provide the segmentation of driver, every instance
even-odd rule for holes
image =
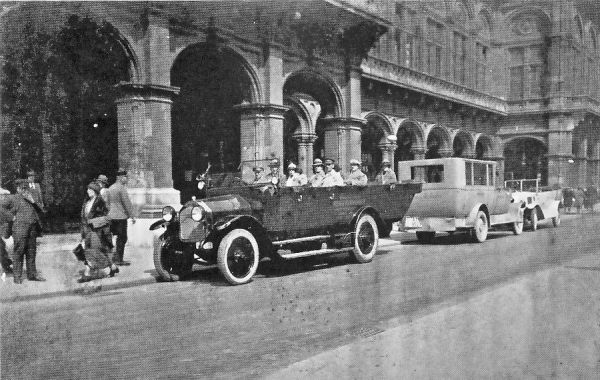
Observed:
[[[275,158],[270,161],[269,165],[270,171],[267,175],[267,182],[272,184],[283,185],[285,184],[287,179],[280,171],[280,163],[279,159]]]
[[[261,167],[254,167],[253,169],[254,175],[254,179],[252,183],[255,184],[268,183],[269,179],[265,177],[264,173],[264,169]]]

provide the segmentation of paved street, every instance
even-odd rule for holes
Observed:
[[[181,283],[151,283],[117,290],[1,304],[1,378],[249,378],[270,376],[274,378],[395,378],[566,377],[599,378],[600,358],[600,228],[600,215],[564,216],[562,225],[555,229],[545,221],[538,231],[515,236],[508,232],[491,233],[488,241],[482,244],[465,243],[463,236],[441,236],[429,245],[418,244],[410,234],[393,234],[393,240],[404,240],[400,246],[389,241],[370,265],[351,264],[344,255],[314,263],[289,267],[279,272],[265,265],[250,284],[234,287],[226,285],[216,270],[204,271]]]

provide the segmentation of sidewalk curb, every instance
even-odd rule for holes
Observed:
[[[152,276],[151,277],[116,283],[106,284],[99,283],[92,286],[88,284],[75,287],[70,289],[66,289],[47,293],[20,295],[8,298],[4,298],[0,297],[0,304],[17,303],[19,302],[34,301],[65,296],[80,296],[91,295],[103,291],[111,291],[156,283],[161,281]]]

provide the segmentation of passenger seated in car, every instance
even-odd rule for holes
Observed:
[[[284,186],[289,187],[301,186],[306,185],[308,181],[305,175],[298,172],[296,166],[293,162],[288,165],[288,176]]]
[[[322,187],[345,186],[344,182],[341,176],[338,172],[334,170],[335,163],[333,159],[325,159],[325,175],[323,180]]]
[[[391,164],[389,160],[385,159],[382,162],[382,166],[381,173],[379,176],[379,182],[384,185],[391,184],[396,184],[397,180],[396,176],[394,172],[391,168]]]
[[[313,162],[313,169],[314,175],[309,179],[308,183],[313,187],[322,187],[323,183],[323,180],[325,176],[323,164],[322,160],[318,158],[315,158]]]
[[[366,186],[368,181],[366,174],[364,174],[360,168],[360,162],[356,159],[351,159],[350,162],[351,169],[350,173],[345,181],[345,185],[356,186]]]

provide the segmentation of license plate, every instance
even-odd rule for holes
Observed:
[[[422,226],[418,218],[416,217],[406,217],[404,223],[404,227],[407,228],[421,228]]]

